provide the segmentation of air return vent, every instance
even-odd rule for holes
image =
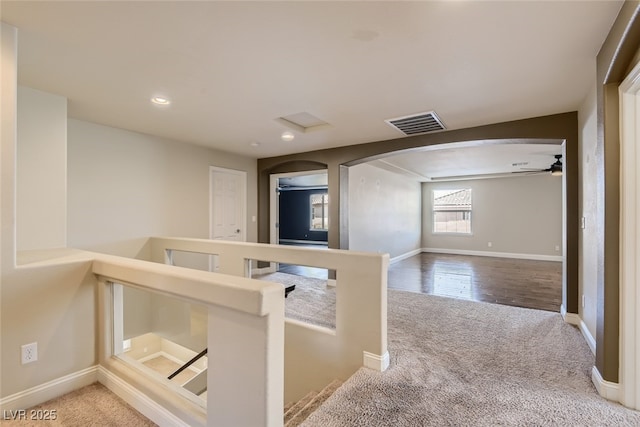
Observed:
[[[388,124],[408,136],[444,130],[445,128],[441,121],[434,111],[431,111],[398,118],[385,120]]]

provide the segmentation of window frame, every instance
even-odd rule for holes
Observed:
[[[431,218],[432,234],[446,236],[473,236],[473,205],[472,188],[466,188],[456,188],[448,190],[446,189],[433,189],[432,192]],[[449,212],[462,213],[463,217],[465,213],[468,213],[468,232],[452,231],[436,231],[436,212]],[[449,192],[453,193],[459,191],[469,191],[469,209],[451,210],[444,210],[436,211],[436,192]]]
[[[309,231],[328,232],[329,222],[329,212],[328,205],[329,203],[328,192],[314,193],[309,195],[310,216],[309,217]],[[322,204],[322,228],[313,228],[314,212],[314,205],[313,200],[314,196],[320,196],[322,201],[321,206]]]

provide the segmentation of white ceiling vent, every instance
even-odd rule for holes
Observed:
[[[446,128],[434,111],[431,111],[398,118],[385,120],[386,123],[408,136],[444,130]]]

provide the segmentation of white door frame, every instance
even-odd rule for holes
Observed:
[[[322,169],[318,170],[313,170],[298,172],[294,172],[274,174],[270,174],[270,244],[279,244],[279,230],[278,226],[279,214],[279,202],[277,190],[278,184],[278,180],[281,178],[298,176],[313,175],[325,173],[328,173],[327,169]]]
[[[640,273],[637,261],[640,256],[640,238],[638,240],[640,207],[637,194],[640,189],[640,174],[636,171],[640,164],[640,151],[637,147],[640,143],[640,64],[638,64],[625,79],[619,87],[620,103],[620,302],[620,339],[619,350],[620,354],[619,373],[619,400],[623,405],[637,410],[640,409],[640,324],[640,315],[637,311],[640,307]]]
[[[236,175],[240,177],[241,183],[241,207],[240,212],[242,228],[240,230],[240,241],[246,241],[247,235],[246,231],[247,225],[247,172],[232,169],[228,169],[214,166],[210,166],[209,183],[209,229],[210,227],[209,238],[213,240],[214,226],[214,219],[213,221],[214,212],[213,205],[214,199],[212,182],[214,173],[218,172]]]

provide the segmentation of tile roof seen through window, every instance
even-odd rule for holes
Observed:
[[[434,191],[434,209],[439,210],[447,210],[452,208],[463,209],[471,209],[471,189],[463,189],[459,190],[454,190],[446,191],[438,190]]]

